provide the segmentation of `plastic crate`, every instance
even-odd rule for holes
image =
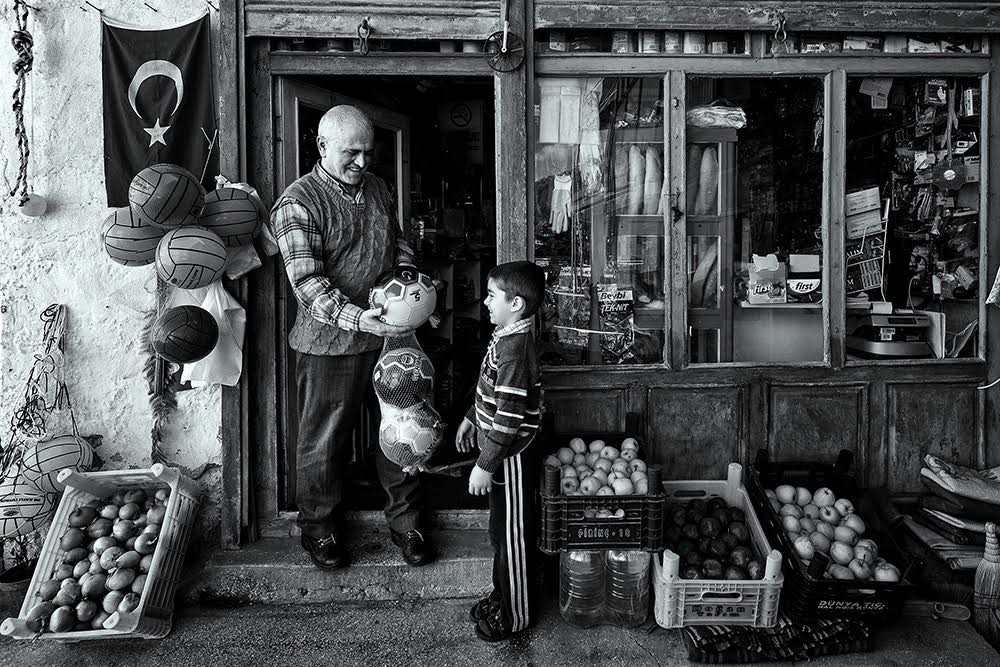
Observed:
[[[545,467],[541,478],[538,545],[542,552],[552,555],[564,550],[600,550],[605,549],[659,551],[662,547],[662,526],[665,495],[661,492],[653,493],[653,489],[660,489],[660,468],[650,464],[647,469],[649,494],[617,496],[572,496],[562,495],[559,488],[560,477],[558,468]],[[557,436],[557,440],[568,440],[572,437],[581,437],[586,440],[600,439],[612,446],[619,447],[627,434],[585,433],[572,436]],[[602,510],[621,511],[618,517],[597,518],[590,515]],[[644,454],[645,450],[641,442],[639,452]]]
[[[34,574],[17,618],[7,618],[0,626],[0,634],[21,639],[47,639],[72,642],[94,639],[163,638],[170,633],[175,593],[198,507],[197,485],[174,468],[155,463],[150,469],[80,473],[67,469],[60,472],[58,479],[66,487],[47,534]],[[39,601],[38,591],[41,584],[50,579],[64,553],[59,544],[68,522],[69,516],[75,509],[95,498],[106,498],[122,488],[155,491],[162,488],[170,489],[159,537],[138,607],[131,613],[112,613],[105,622],[103,630],[83,630],[59,633],[45,632],[39,635],[31,630],[24,620],[29,610]]]
[[[747,482],[750,496],[769,539],[782,552],[787,580],[783,598],[786,613],[793,618],[808,619],[842,616],[863,616],[872,621],[879,622],[894,620],[901,615],[904,602],[914,589],[911,578],[919,564],[908,557],[888,532],[878,531],[875,525],[876,513],[872,507],[865,510],[866,498],[850,471],[853,461],[853,453],[843,449],[834,463],[798,462],[775,463],[770,461],[767,450],[760,450]],[[824,576],[826,556],[818,554],[809,568],[799,559],[781,526],[779,517],[770,504],[764,491],[785,483],[808,488],[811,492],[820,487],[829,487],[839,497],[846,497],[852,501],[867,525],[865,536],[873,538],[879,546],[879,552],[899,568],[902,576],[899,582],[857,581],[829,579]]]
[[[756,627],[773,627],[777,621],[780,599],[784,581],[780,552],[772,548],[746,490],[741,482],[742,466],[737,463],[730,463],[726,481],[663,481],[667,504],[686,503],[696,498],[707,499],[721,496],[729,506],[739,508],[744,512],[751,539],[752,548],[765,565],[764,576],[759,580],[684,579],[680,577],[680,556],[668,549],[664,551],[662,565],[659,558],[654,558],[655,620],[663,628],[677,628],[696,625],[736,625]]]

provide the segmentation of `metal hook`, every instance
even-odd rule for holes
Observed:
[[[155,12],[159,13],[159,10],[155,7],[151,5],[147,2],[143,2],[144,5],[151,10]]]

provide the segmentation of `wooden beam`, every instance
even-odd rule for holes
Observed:
[[[535,75],[569,76],[600,75],[627,76],[658,75],[671,70],[682,70],[691,75],[717,75],[731,77],[779,76],[792,75],[822,75],[841,68],[849,75],[918,75],[977,76],[989,72],[992,66],[990,56],[976,54],[962,55],[908,55],[870,54],[863,57],[854,55],[804,55],[758,58],[734,55],[680,56],[641,55],[588,54],[540,55],[535,58]]]
[[[774,30],[778,11],[784,15],[789,33],[804,31],[843,31],[873,33],[899,32],[942,33],[977,33],[1000,32],[1000,2],[934,2],[864,1],[822,2],[816,1],[796,2],[761,0],[750,4],[743,0],[684,0],[676,2],[663,2],[659,0],[616,0],[600,3],[569,0],[540,0],[536,2],[535,21],[538,28],[575,28],[705,30]]]
[[[527,110],[527,68],[531,63],[526,54],[525,64],[513,72],[495,73],[495,93],[496,210],[497,262],[526,259],[533,244],[530,235],[534,226],[529,224],[525,203],[527,199],[527,166],[528,159],[527,125],[529,121]],[[510,30],[519,35],[524,35],[525,19],[525,0],[507,0],[509,4]]]
[[[500,3],[493,0],[412,0],[402,3],[391,0],[339,0],[335,2],[320,0],[246,0],[246,36],[253,37],[357,38],[358,25],[367,17],[372,30],[371,39],[410,39],[481,40],[501,26]]]
[[[684,71],[669,71],[664,78],[665,125],[664,130],[664,160],[669,169],[670,183],[668,201],[664,203],[666,225],[665,246],[666,267],[664,300],[669,330],[665,346],[665,361],[669,367],[677,369],[686,367],[689,358],[688,321],[687,216],[693,212],[686,210],[686,109],[686,77]],[[683,214],[675,217],[675,209]]]
[[[449,77],[490,76],[494,74],[482,54],[446,54],[424,53],[372,52],[365,56],[352,53],[276,51],[271,54],[270,66],[272,75],[341,76],[361,75],[370,76],[418,76],[425,77],[444,76]]]
[[[824,254],[823,271],[824,312],[823,317],[828,360],[833,368],[841,368],[845,362],[846,327],[844,206],[846,170],[846,102],[847,92],[846,75],[843,70],[837,70],[825,78],[824,156],[823,213],[822,229]]]
[[[243,173],[243,145],[241,129],[244,120],[241,113],[242,46],[241,29],[242,0],[220,0],[220,9],[217,16],[216,46],[214,50],[219,131],[220,171],[232,180],[240,180]],[[244,416],[246,408],[245,397],[246,373],[237,387],[223,387],[221,400],[222,490],[220,508],[220,541],[223,549],[239,549],[244,515],[242,508],[244,495],[244,444],[246,433]],[[238,286],[236,298],[245,304],[246,300]],[[244,370],[248,360],[244,351]]]
[[[245,347],[253,364],[253,372],[244,373],[243,382],[248,385],[252,410],[249,421],[249,437],[253,510],[254,518],[249,538],[259,539],[261,527],[277,516],[279,479],[277,432],[285,415],[279,414],[276,393],[279,354],[275,350],[277,325],[276,294],[282,283],[275,279],[282,263],[275,257],[262,257],[263,267],[250,274],[248,312]],[[254,40],[249,43],[249,61],[246,105],[249,110],[247,131],[249,151],[247,157],[249,179],[261,196],[264,206],[269,210],[275,197],[274,105],[268,40]]]

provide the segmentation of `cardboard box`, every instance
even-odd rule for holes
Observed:
[[[845,221],[847,238],[852,240],[868,235],[881,232],[882,228],[882,223],[881,212],[877,209],[854,215],[848,216]]]
[[[778,304],[787,302],[786,277],[786,264],[778,261],[773,253],[766,256],[753,255],[749,270],[748,291],[748,303],[753,304]]]
[[[845,216],[849,217],[857,214],[880,209],[880,201],[879,188],[875,187],[845,194]]]

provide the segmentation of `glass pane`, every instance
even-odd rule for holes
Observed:
[[[537,83],[534,216],[536,262],[546,268],[548,280],[541,339],[541,357],[544,364],[635,364],[662,363],[665,331],[664,284],[665,267],[664,238],[663,86],[661,77],[649,78],[540,78]]]
[[[684,169],[688,283],[689,359],[691,363],[742,362],[800,362],[824,359],[822,319],[821,240],[823,173],[823,87],[820,78],[737,79],[690,77],[687,85],[686,138]]]
[[[921,77],[872,78],[856,77],[848,80],[845,224],[845,277],[847,297],[847,351],[850,359],[942,358],[978,356],[979,272],[980,184],[986,177],[980,162],[982,115],[981,81],[977,78]]]

